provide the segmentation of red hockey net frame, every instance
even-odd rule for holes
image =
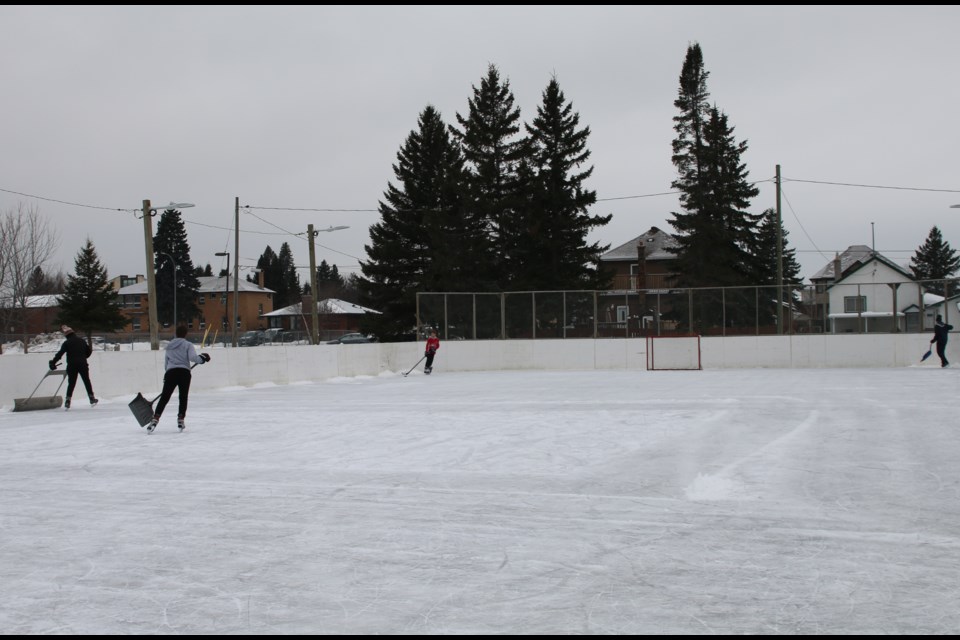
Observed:
[[[646,336],[646,367],[648,371],[653,370],[702,370],[701,345],[701,336],[697,334],[674,334],[662,336]],[[685,352],[684,356],[689,359],[689,366],[678,366],[676,357],[672,359],[666,356],[661,358],[661,363],[668,362],[662,366],[658,366],[655,346],[658,342],[663,346],[670,344],[664,341],[684,341]],[[680,342],[675,342],[666,350],[671,353],[678,353]],[[665,350],[661,349],[661,354]]]

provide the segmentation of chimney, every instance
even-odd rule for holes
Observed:
[[[646,289],[646,262],[648,238],[642,235],[638,240],[637,248],[638,258],[638,265],[634,289]],[[651,231],[656,230],[653,227]]]
[[[263,289],[264,287],[264,273],[261,269],[259,272],[258,270],[258,284],[259,288]]]
[[[837,281],[842,277],[841,260],[838,252],[835,256],[833,263],[834,277],[834,281]]]

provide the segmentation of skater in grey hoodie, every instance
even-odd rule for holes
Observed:
[[[188,402],[189,389],[192,377],[191,370],[191,363],[199,364],[210,361],[210,355],[203,353],[198,355],[193,344],[185,339],[188,329],[184,324],[176,327],[176,338],[168,343],[165,353],[165,369],[163,389],[155,410],[154,416],[147,428],[148,434],[152,432],[156,427],[164,409],[170,399],[175,388],[179,389],[178,427],[181,432],[185,427],[185,418]]]

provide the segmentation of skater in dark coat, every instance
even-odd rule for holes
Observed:
[[[429,338],[427,339],[425,348],[426,362],[424,372],[428,374],[432,372],[432,366],[436,352],[440,346],[440,342],[435,330],[431,330]]]
[[[936,351],[941,361],[941,367],[947,367],[949,363],[946,358],[945,353],[945,349],[949,336],[949,332],[953,329],[953,325],[945,324],[941,315],[937,315],[934,330],[934,336],[930,343],[936,343]]]
[[[179,389],[178,426],[181,432],[185,427],[185,418],[188,402],[189,389],[192,377],[191,370],[191,363],[199,364],[210,361],[210,356],[205,353],[198,355],[193,344],[185,339],[189,329],[184,325],[179,325],[176,329],[176,338],[168,343],[165,353],[165,371],[163,388],[153,418],[147,427],[148,433],[152,433],[159,421],[164,409],[171,397],[174,389]]]
[[[77,335],[71,327],[62,324],[61,330],[65,335],[65,339],[55,357],[48,362],[51,370],[55,369],[61,357],[66,356],[68,383],[64,405],[66,409],[70,409],[72,396],[76,386],[78,376],[82,379],[91,406],[96,405],[99,400],[95,397],[89,373],[88,359],[92,354],[92,349],[88,343]]]

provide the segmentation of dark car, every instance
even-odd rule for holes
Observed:
[[[370,336],[359,333],[348,333],[334,340],[328,341],[327,344],[347,344],[370,343],[377,341],[373,336]]]
[[[264,344],[266,341],[266,337],[264,331],[258,330],[252,330],[244,333],[238,340],[238,346],[255,346]]]

